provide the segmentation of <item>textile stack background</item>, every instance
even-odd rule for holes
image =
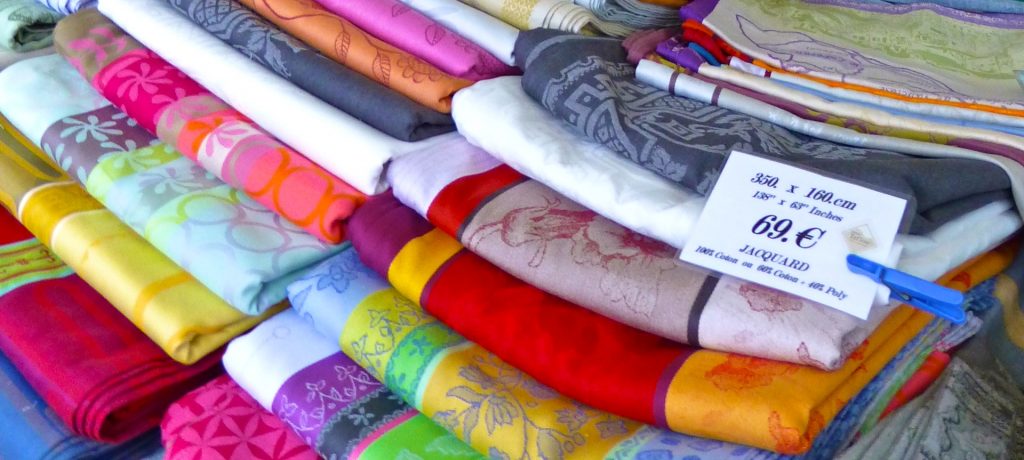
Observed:
[[[0,350],[0,458],[473,460],[480,459],[678,460],[1024,458],[1024,256],[1021,252],[1024,200],[1024,6],[1008,0],[0,0]],[[791,227],[824,226],[817,249],[758,239],[784,257],[809,255],[805,283],[826,272],[817,264],[852,253],[962,296],[963,322],[955,324],[918,308],[923,301],[865,283],[854,293],[877,300],[861,317],[830,304],[681,261],[688,245],[736,246],[724,229],[758,228],[755,217],[799,208],[757,199],[722,207],[720,199],[738,189],[719,180],[739,151],[761,157],[773,177],[799,166],[865,214],[792,214]],[[854,185],[896,197],[905,215],[845,195]],[[721,232],[702,230],[709,216],[719,216]],[[841,213],[839,201],[823,198],[815,203]]]

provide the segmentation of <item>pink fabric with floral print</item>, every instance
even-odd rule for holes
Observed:
[[[276,139],[244,115],[231,107],[182,72],[142,45],[104,17],[78,18],[80,22],[93,22],[89,27],[66,27],[62,30],[74,36],[60,41],[61,50],[107,99],[165,142],[178,148],[181,152],[230,185],[243,191],[252,198],[310,233],[328,242],[337,243],[344,239],[344,222],[365,199],[365,195]]]

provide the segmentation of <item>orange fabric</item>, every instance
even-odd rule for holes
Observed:
[[[763,61],[755,59],[752,63],[773,73],[789,75],[809,80],[832,87],[853,90],[872,94],[883,97],[910,102],[957,107],[999,114],[1024,117],[1024,110],[1016,110],[975,103],[967,103],[901,95],[887,91],[855,84],[831,80],[804,74],[790,72],[773,66]]]
[[[453,77],[424,61],[374,37],[348,21],[325,9],[312,0],[240,0],[241,3],[292,35],[334,60],[424,105],[444,113],[450,113],[452,98],[456,91],[472,84],[470,81]]]

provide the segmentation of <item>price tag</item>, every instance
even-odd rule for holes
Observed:
[[[853,253],[870,260],[884,261],[888,258],[905,211],[908,200],[787,164],[740,152],[732,151],[699,219],[679,258],[685,261],[815,301],[863,319],[867,318],[879,287],[869,278],[851,272],[847,267],[847,255]]]

